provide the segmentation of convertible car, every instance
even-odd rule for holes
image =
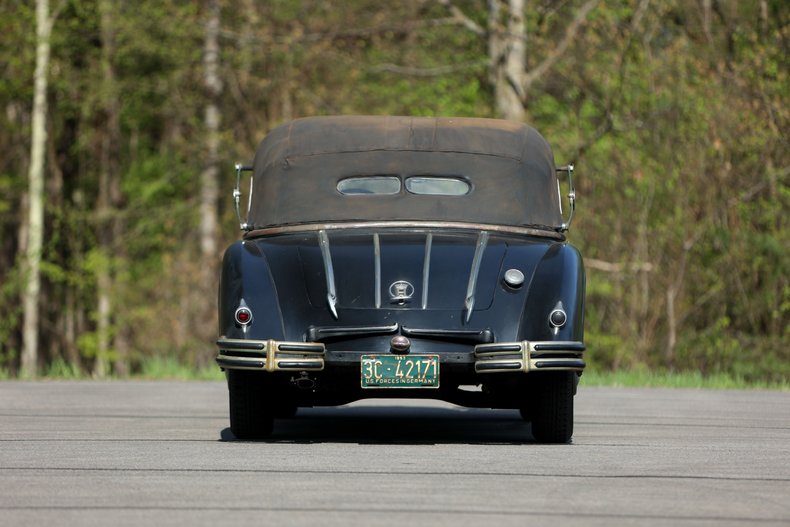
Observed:
[[[571,166],[556,168],[548,142],[529,125],[491,119],[343,116],[298,119],[274,129],[259,145],[252,166],[237,165],[234,198],[243,237],[224,252],[219,293],[218,365],[227,373],[231,433],[241,439],[257,439],[271,435],[276,418],[293,416],[299,406],[340,405],[364,398],[434,398],[469,407],[517,409],[531,425],[532,435],[540,442],[569,442],[573,429],[573,399],[584,364],[583,321],[585,277],[581,254],[565,240],[575,205]]]

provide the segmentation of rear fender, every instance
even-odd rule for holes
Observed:
[[[560,243],[552,246],[544,255],[533,274],[521,322],[520,339],[531,341],[545,341],[550,340],[583,342],[584,332],[585,273],[582,258],[578,250],[570,244]],[[562,308],[568,317],[564,326],[555,331],[549,322],[549,316],[555,308]]]
[[[271,339],[280,340],[284,339],[284,330],[281,310],[279,304],[277,290],[265,255],[254,242],[244,241],[237,241],[226,249],[223,259],[219,290],[218,314],[219,334],[227,338],[248,339]],[[253,319],[246,330],[235,321],[235,312],[243,301],[253,314]]]

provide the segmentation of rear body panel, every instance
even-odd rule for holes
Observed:
[[[248,238],[232,245],[225,254],[220,291],[219,329],[223,339],[319,343],[325,346],[321,371],[297,367],[273,372],[288,378],[310,377],[310,391],[298,390],[303,404],[332,404],[357,398],[382,396],[439,397],[457,402],[457,385],[504,381],[505,375],[475,370],[477,345],[528,341],[583,342],[584,273],[580,253],[568,243],[552,239],[458,229],[363,228],[311,231]],[[439,354],[443,387],[439,390],[360,389],[360,357],[373,353],[391,354],[391,339],[398,334],[409,337],[411,354]],[[336,300],[334,311],[328,304],[327,260],[321,249],[321,235],[327,240]],[[567,312],[567,324],[555,331],[547,318],[558,304]],[[253,323],[242,327],[232,315],[243,302],[254,315]],[[503,277],[510,268],[523,273],[524,283],[518,287],[507,286]],[[405,293],[393,285],[408,282]],[[238,367],[238,363],[225,362],[227,368]]]

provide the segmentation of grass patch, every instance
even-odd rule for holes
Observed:
[[[709,375],[704,375],[699,372],[673,372],[639,369],[635,370],[611,371],[586,370],[582,377],[582,384],[588,386],[631,387],[691,388],[708,389],[757,389],[790,390],[790,381],[749,380],[736,375],[720,373]]]
[[[115,380],[124,378],[133,379],[158,380],[209,381],[219,381],[225,379],[224,373],[213,363],[201,368],[185,364],[172,357],[153,357],[145,360],[127,377],[122,377],[111,373],[102,379]],[[35,378],[39,380],[96,380],[89,371],[83,370],[58,358]],[[28,380],[14,374],[8,369],[0,368],[0,380]]]
[[[224,373],[214,364],[201,368],[186,365],[171,357],[154,357],[145,360],[142,364],[141,370],[131,377],[155,380],[224,380]]]
[[[672,372],[642,369],[611,371],[587,369],[582,378],[583,386],[626,387],[691,388],[704,389],[762,389],[790,391],[790,380],[781,380],[777,381],[748,379],[738,375],[721,373],[709,375],[704,375],[699,372]],[[151,357],[144,360],[128,378],[134,379],[198,381],[224,381],[225,375],[214,363],[201,368],[183,363],[172,357]],[[56,359],[38,379],[80,379],[87,380],[92,378],[89,372],[83,371],[61,359]],[[9,380],[17,378],[9,369],[0,368],[0,380]],[[120,378],[110,374],[107,379]]]
[[[79,379],[84,377],[83,373],[76,365],[68,363],[63,358],[58,357],[50,364],[44,373],[44,377],[48,378],[65,379]]]

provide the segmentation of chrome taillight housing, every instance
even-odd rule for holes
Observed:
[[[252,311],[246,306],[241,306],[236,309],[234,316],[236,323],[244,327],[245,327],[251,323],[253,319]]]

